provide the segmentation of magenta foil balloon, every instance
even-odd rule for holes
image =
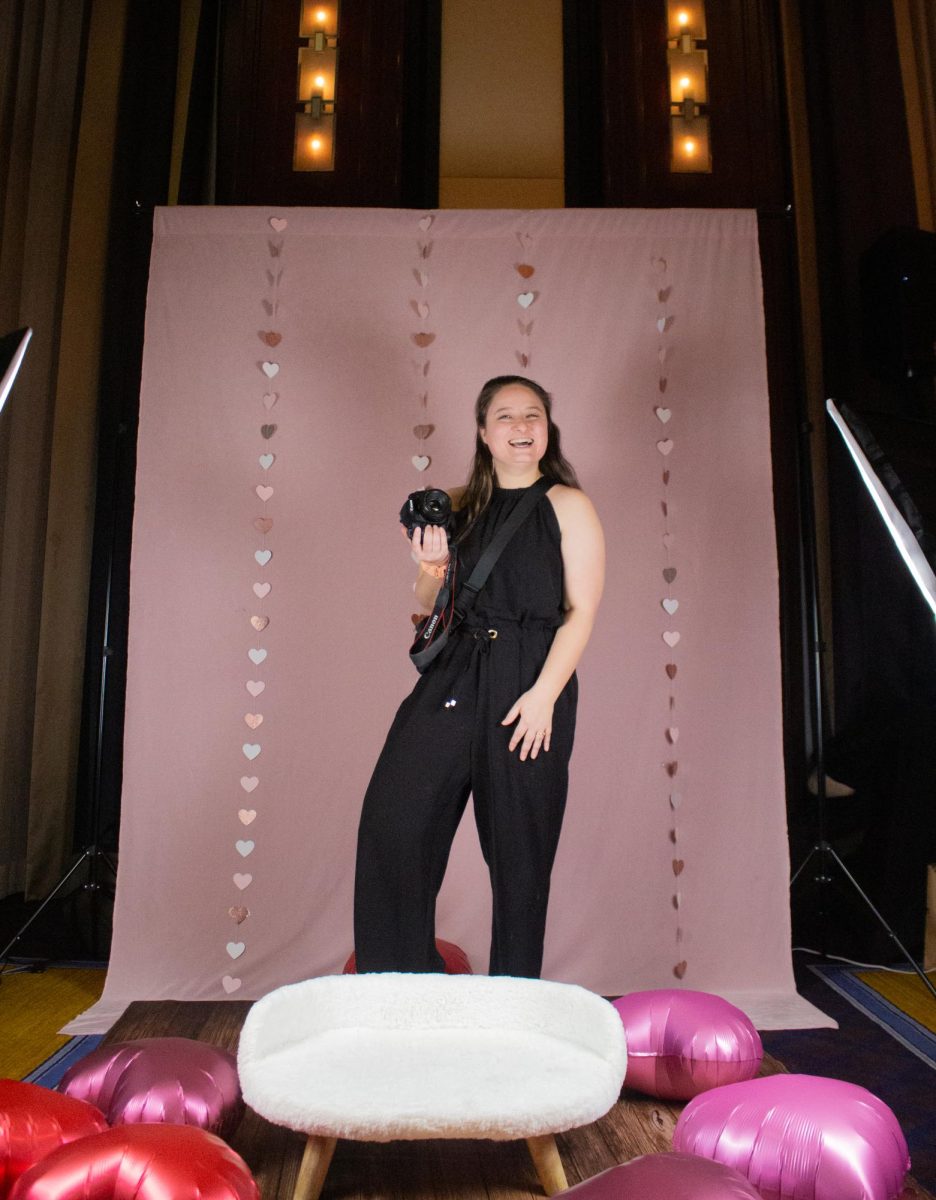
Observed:
[[[624,1025],[627,1044],[627,1087],[665,1099],[689,1099],[709,1089],[751,1078],[757,1075],[764,1054],[761,1040],[749,1017],[721,997],[704,992],[685,989],[659,989],[628,994],[613,1002]]]
[[[609,1169],[559,1194],[578,1200],[761,1200],[760,1195],[744,1177],[736,1171],[719,1163],[692,1155],[677,1153],[668,1153],[643,1156]]]
[[[89,1101],[103,1111],[111,1124],[160,1123],[195,1126],[225,1135],[234,1129],[244,1110],[234,1055],[213,1045],[186,1038],[152,1038],[105,1045],[90,1053],[65,1073],[58,1089],[69,1096]]]
[[[245,1162],[217,1136],[197,1128],[165,1125],[127,1125],[84,1138],[56,1150],[23,1174],[10,1194],[10,1200],[259,1200],[259,1190]]]
[[[0,1200],[6,1200],[13,1185],[21,1175],[42,1158],[62,1145],[107,1129],[107,1123],[101,1112],[91,1105],[37,1085],[8,1079],[0,1079]]]
[[[864,1088],[842,1081],[815,1076],[782,1074],[723,1087],[695,1098],[686,1106],[677,1123],[673,1143],[675,1149],[711,1158],[743,1173],[766,1200],[892,1200],[900,1194],[910,1162],[905,1138],[891,1109]]]

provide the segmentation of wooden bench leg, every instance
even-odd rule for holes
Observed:
[[[323,1137],[309,1134],[300,1168],[292,1200],[318,1200],[335,1148],[337,1139],[333,1137]]]
[[[546,1195],[552,1196],[568,1187],[567,1181],[553,1134],[547,1134],[526,1139],[539,1179]]]

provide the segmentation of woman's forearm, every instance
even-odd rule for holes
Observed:
[[[436,598],[443,582],[421,569],[414,584],[414,594],[419,605],[427,612],[431,612],[435,604]]]
[[[552,702],[556,700],[577,667],[591,634],[594,623],[594,614],[584,609],[567,611],[565,622],[556,632],[546,659],[535,684],[536,689],[546,693]]]

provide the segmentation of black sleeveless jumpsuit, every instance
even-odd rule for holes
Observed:
[[[564,812],[576,714],[577,680],[573,674],[555,703],[550,749],[523,761],[507,748],[515,726],[500,724],[517,699],[535,683],[564,612],[559,525],[548,494],[542,498],[499,557],[469,616],[398,709],[366,793],[359,827],[355,889],[355,945],[358,971],[432,972],[445,969],[434,943],[435,905],[453,839],[469,795],[473,794],[476,824],[493,891],[493,922],[489,973],[537,978],[540,974],[550,877]],[[479,555],[527,489],[495,489],[490,503],[459,550],[458,578],[466,580]]]

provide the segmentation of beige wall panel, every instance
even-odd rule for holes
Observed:
[[[441,178],[439,182],[439,207],[449,209],[509,209],[562,208],[564,204],[564,182],[562,178],[550,179],[518,178]]]

